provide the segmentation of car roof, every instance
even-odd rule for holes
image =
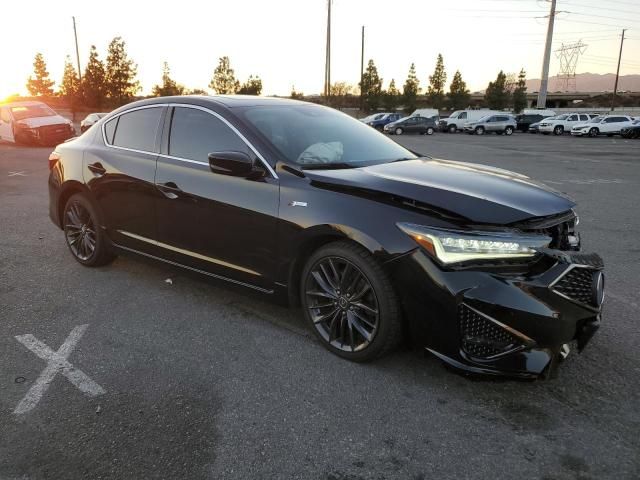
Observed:
[[[185,95],[181,96],[157,97],[142,100],[128,104],[124,107],[138,106],[149,105],[157,103],[188,103],[202,105],[210,104],[223,106],[229,108],[256,106],[297,105],[310,105],[310,103],[286,98],[243,95],[215,95],[211,96],[203,95]]]
[[[18,102],[13,102],[4,104],[0,104],[0,106],[13,107],[25,107],[32,106],[47,105],[43,102],[35,101],[20,101]]]

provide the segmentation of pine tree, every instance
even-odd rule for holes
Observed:
[[[154,85],[152,92],[152,96],[165,96],[182,95],[185,90],[184,86],[178,84],[171,78],[170,73],[170,69],[166,60],[163,64],[162,85]]]
[[[526,72],[522,68],[518,76],[517,84],[512,96],[513,102],[513,108],[515,113],[520,113],[527,106],[526,87]]]
[[[470,93],[463,79],[459,70],[457,70],[450,85],[450,90],[447,95],[450,107],[453,110],[458,110],[466,108],[468,106],[470,98]]]
[[[251,95],[261,95],[262,91],[262,82],[259,76],[250,75],[248,79],[237,91],[238,94]]]
[[[236,80],[234,71],[231,67],[229,57],[225,56],[219,59],[219,63],[214,72],[214,75],[208,87],[212,89],[218,94],[235,94],[240,87],[239,82]]]
[[[368,62],[367,68],[362,77],[362,81],[360,84],[361,94],[363,98],[365,110],[368,111],[376,110],[380,104],[382,97],[382,78],[380,78],[374,62],[371,58]]]
[[[103,62],[98,57],[98,53],[94,44],[90,49],[89,59],[85,70],[82,82],[82,90],[85,104],[92,107],[101,107],[104,101],[105,95],[105,68]]]
[[[408,76],[403,87],[403,99],[404,107],[405,111],[409,113],[416,109],[416,101],[418,93],[420,92],[419,81],[417,77],[414,63],[412,63],[409,70]]]
[[[506,87],[507,78],[504,72],[501,70],[498,74],[496,79],[494,82],[490,82],[485,92],[485,99],[490,109],[501,110],[505,108],[509,105],[509,99],[510,95]]]
[[[395,84],[395,80],[392,79],[387,90],[384,95],[384,107],[386,110],[393,111],[397,108],[400,96],[400,93],[397,88]]]
[[[429,76],[429,85],[427,93],[427,96],[431,106],[438,109],[444,105],[445,94],[444,89],[447,77],[443,62],[443,58],[441,54],[438,54],[436,64],[433,75]]]
[[[34,66],[34,77],[30,76],[27,82],[27,88],[32,96],[50,96],[54,93],[52,88],[55,83],[54,81],[50,80],[45,61],[43,56],[40,52],[35,55],[33,66]]]
[[[62,80],[60,84],[59,95],[65,98],[65,99],[69,105],[74,106],[79,103],[81,92],[79,79],[76,70],[73,65],[69,56],[67,54],[65,61],[63,76]]]
[[[140,89],[139,83],[136,79],[137,73],[137,65],[128,56],[125,49],[126,45],[121,37],[115,37],[108,46],[108,52],[106,61],[105,78],[105,84],[107,96],[117,104],[123,104],[130,100]]]

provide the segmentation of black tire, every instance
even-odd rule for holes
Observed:
[[[510,126],[507,126],[504,131],[505,135],[507,135],[509,136],[513,134],[514,130],[514,128]]]
[[[556,125],[558,126],[554,127],[553,134],[557,136],[560,135],[562,135],[564,132],[564,127],[561,125]]]
[[[448,132],[451,133],[455,133],[457,132],[457,128],[456,125],[449,125],[448,128]]]
[[[588,135],[590,137],[597,137],[599,133],[599,129],[595,127],[593,127],[589,130]]]
[[[381,132],[383,132],[383,126],[379,125],[375,126],[374,128],[377,130]]]
[[[306,320],[322,344],[331,352],[350,361],[361,362],[369,361],[384,355],[394,349],[400,342],[402,335],[402,326],[400,305],[390,280],[380,265],[365,248],[349,241],[338,241],[326,245],[314,252],[308,260],[302,272],[300,293],[302,306]],[[358,333],[365,327],[365,333],[371,334],[369,339]],[[344,344],[348,332],[354,336],[349,336],[351,346]],[[364,341],[354,349],[354,338]],[[374,321],[369,311],[375,310],[377,316]],[[331,338],[335,326],[335,334],[340,333],[340,337]],[[356,305],[368,305],[369,309],[365,310]],[[322,279],[327,279],[322,283],[318,282],[318,275]],[[362,295],[358,290],[368,292]],[[367,318],[368,322],[363,321],[363,316]],[[355,291],[351,299],[347,298]],[[371,326],[375,320],[375,329]],[[368,281],[369,289],[365,288]],[[360,325],[355,327],[354,322]],[[324,274],[328,271],[330,276]]]
[[[88,198],[83,193],[76,193],[69,198],[64,208],[62,221],[67,245],[73,257],[84,266],[93,267],[103,266],[113,261],[115,257],[105,233],[100,226],[99,217],[96,209]]]
[[[474,131],[476,135],[484,135],[485,131],[485,128],[481,126],[477,127],[476,127]]]
[[[428,127],[426,130],[426,135],[433,135],[435,131],[433,127]]]

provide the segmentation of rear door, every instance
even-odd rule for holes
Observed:
[[[12,117],[10,111],[8,107],[0,107],[0,140],[11,142],[15,141],[13,132]]]
[[[145,252],[156,235],[154,212],[154,197],[157,192],[154,182],[159,144],[159,129],[166,107],[162,105],[152,105],[129,110],[106,122],[102,131],[90,147],[85,150],[84,163],[84,178],[103,214],[108,235],[117,244]]]
[[[213,111],[185,105],[173,107],[165,122],[168,137],[158,161],[156,184],[158,191],[156,205],[159,246],[164,249],[162,257],[208,273],[268,290],[272,289],[276,260],[273,254],[276,250],[276,228],[279,200],[279,182],[265,167],[250,146],[223,117]],[[254,166],[264,174],[249,178],[243,178],[218,174],[211,171],[208,160],[208,153],[230,151],[246,153],[254,160]]]

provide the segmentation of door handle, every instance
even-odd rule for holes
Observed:
[[[167,183],[156,184],[157,188],[169,199],[175,199],[179,197],[179,193],[182,193],[182,190],[173,182],[165,182]]]
[[[106,170],[99,161],[95,163],[87,165],[87,167],[90,171],[99,176],[103,176],[106,172]]]

